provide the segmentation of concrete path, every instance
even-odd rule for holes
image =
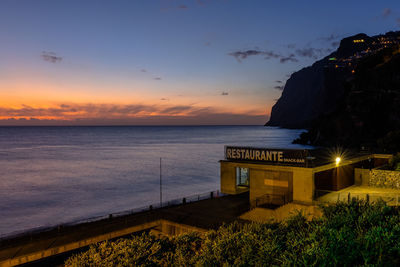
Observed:
[[[338,201],[338,200],[343,201],[348,201],[349,195],[350,193],[350,199],[354,199],[352,198],[367,200],[368,197],[370,202],[375,202],[380,199],[384,201],[389,205],[400,205],[400,189],[381,188],[365,186],[360,186],[354,185],[343,189],[339,191],[335,191],[322,196],[317,199],[318,202],[329,203],[334,203]]]

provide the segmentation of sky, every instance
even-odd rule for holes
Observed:
[[[374,35],[400,29],[400,0],[333,1],[295,0],[291,1],[253,0],[249,1],[211,0],[178,1],[166,0],[115,0],[111,1],[93,0],[0,0],[0,125],[242,125],[246,124],[261,125],[268,121],[272,106],[280,96],[284,85],[290,74],[326,56],[337,48],[341,39],[359,33]]]

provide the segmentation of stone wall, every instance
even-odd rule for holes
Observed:
[[[400,171],[377,170],[372,170],[370,173],[369,186],[377,187],[386,188],[400,189]]]

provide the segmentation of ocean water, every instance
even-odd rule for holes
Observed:
[[[219,160],[224,159],[224,145],[257,146],[275,148],[304,148],[304,146],[291,144],[292,140],[297,137],[302,131],[259,126],[220,126],[160,127],[0,127],[0,237],[39,227],[45,227],[150,205],[159,202],[160,157],[162,160],[163,200],[175,199],[219,189]]]

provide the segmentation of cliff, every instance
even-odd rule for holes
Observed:
[[[391,32],[384,35],[369,37],[364,34],[356,35],[342,40],[339,49],[327,57],[293,74],[287,82],[281,97],[272,109],[270,121],[265,125],[292,128],[305,128],[310,130],[296,142],[318,145],[335,145],[358,146],[365,144],[376,144],[378,139],[383,139],[390,133],[395,133],[400,127],[400,32]]]

